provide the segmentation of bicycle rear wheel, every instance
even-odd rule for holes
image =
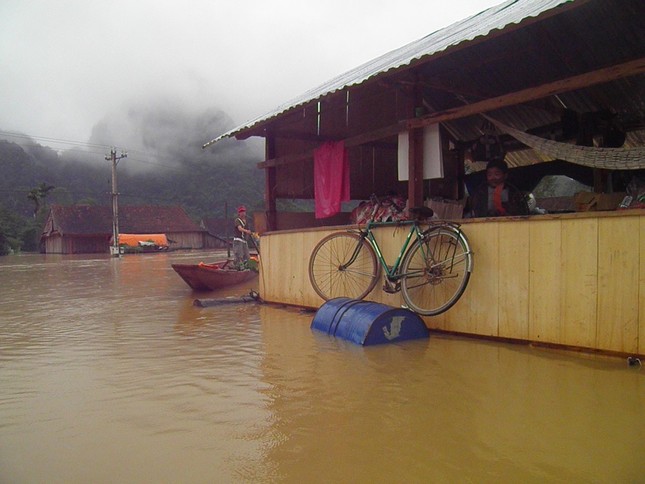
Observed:
[[[373,249],[367,241],[358,235],[350,232],[341,232],[328,235],[317,244],[310,257],[309,266],[309,277],[312,285],[317,294],[325,300],[337,297],[349,297],[355,299],[362,299],[373,290],[378,279],[380,269]],[[357,257],[349,264],[355,252]]]
[[[472,266],[472,254],[467,241],[461,232],[452,229],[440,228],[426,235],[423,240],[418,240],[406,254],[402,262],[401,271],[402,276],[401,287],[403,298],[410,309],[422,315],[430,316],[439,314],[444,312],[454,305],[463,293],[468,283]]]

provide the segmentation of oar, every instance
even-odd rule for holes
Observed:
[[[225,216],[225,236],[227,248],[227,259],[231,258],[230,250],[231,244],[229,240],[228,233],[229,224],[228,221],[228,206],[226,201],[224,202]]]
[[[260,250],[256,243],[252,233],[251,235],[250,233],[250,239],[254,247],[258,254],[259,256],[260,254]]]

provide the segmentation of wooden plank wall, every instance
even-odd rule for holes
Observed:
[[[175,242],[170,243],[171,248],[192,249],[200,249],[204,248],[204,234],[201,232],[169,232],[166,234],[168,239]]]
[[[51,235],[46,237],[45,242],[45,252],[50,254],[57,253],[62,253],[62,237],[59,235]]]
[[[630,354],[645,355],[645,211],[631,211],[538,216],[526,220],[508,219],[466,220],[462,225],[475,253],[475,268],[465,293],[454,307],[443,315],[424,319],[429,328],[455,332]],[[346,227],[268,233],[262,237],[261,295],[268,301],[317,308],[323,302],[312,289],[308,279],[308,258],[316,243],[327,234]],[[393,261],[406,234],[406,229],[384,228],[378,230],[378,240],[389,263]],[[402,304],[401,294],[390,295],[383,292],[379,283],[367,299],[395,306]]]

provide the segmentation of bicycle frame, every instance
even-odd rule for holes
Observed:
[[[392,282],[396,282],[405,275],[399,273],[400,264],[407,250],[414,235],[416,235],[416,240],[423,238],[423,232],[418,221],[414,220],[407,221],[385,222],[376,222],[372,221],[368,222],[364,230],[359,229],[358,232],[362,239],[366,239],[374,250],[387,279]],[[383,255],[376,239],[373,234],[372,228],[380,226],[399,226],[401,225],[411,225],[410,229],[398,255],[393,265],[389,266]],[[343,265],[344,268],[349,267],[356,259],[361,248],[361,244],[358,244],[352,255],[346,264]]]
[[[385,278],[391,282],[396,282],[410,274],[400,274],[400,265],[409,247],[413,237],[416,236],[415,240],[422,240],[425,234],[431,231],[435,228],[439,228],[448,225],[461,234],[458,224],[451,222],[442,221],[428,224],[430,228],[422,230],[420,221],[415,220],[377,222],[371,221],[366,224],[365,229],[352,230],[352,232],[358,233],[362,239],[366,239],[374,250],[378,260],[385,273]],[[389,266],[373,233],[372,228],[382,226],[400,226],[403,225],[411,225],[410,229],[402,245],[399,253],[393,265]],[[361,245],[358,244],[349,260],[341,267],[344,268],[350,267],[356,259],[361,249]],[[472,266],[470,263],[466,271],[472,272]],[[430,257],[434,258],[431,253],[426,255],[424,252],[424,257]]]

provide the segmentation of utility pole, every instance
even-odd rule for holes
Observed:
[[[117,170],[116,172],[117,165],[120,159],[127,157],[127,153],[122,151],[120,156],[117,156],[115,148],[112,148],[109,156],[106,155],[105,159],[112,162],[112,201],[113,219],[112,223],[113,235],[113,243],[110,251],[112,256],[120,256],[119,241],[118,206],[117,175]]]

